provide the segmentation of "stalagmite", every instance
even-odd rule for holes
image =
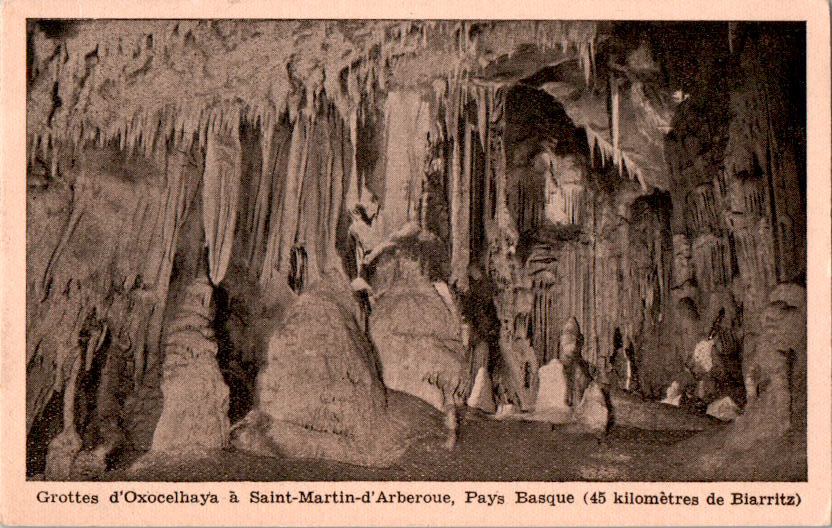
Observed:
[[[267,355],[257,378],[256,408],[233,428],[233,445],[239,449],[275,457],[321,458],[368,466],[387,466],[400,459],[411,441],[413,424],[400,421],[393,413],[392,401],[381,380],[372,345],[353,316],[351,292],[331,283],[321,283],[289,306],[279,326],[269,337]]]
[[[446,415],[447,440],[446,447],[452,448],[456,441],[456,405],[460,403],[471,382],[465,360],[466,350],[463,344],[463,331],[462,318],[456,303],[448,307],[443,287],[437,288],[423,275],[416,260],[402,256],[394,261],[377,265],[376,278],[388,275],[396,269],[392,285],[381,295],[376,295],[376,302],[370,314],[370,334],[379,356],[383,381],[387,387],[413,395],[427,402]],[[418,229],[408,234],[406,240],[413,241],[419,234]]]
[[[208,139],[206,155],[203,189],[203,217],[206,239],[208,245],[210,278],[213,284],[219,284],[224,277],[230,261],[233,238],[237,217],[237,208],[242,168],[241,151],[238,133],[235,127],[229,137],[215,129]],[[219,125],[215,120],[214,127]]]
[[[661,403],[677,407],[680,405],[683,394],[682,390],[681,390],[679,381],[675,380],[667,387],[665,394],[665,398],[661,400],[660,404]]]
[[[216,359],[217,349],[212,323],[214,307],[212,302],[213,288],[204,273],[189,285],[175,315],[165,330],[165,357],[163,369],[162,391],[164,395],[164,404],[162,413],[153,435],[152,452],[182,453],[222,448],[228,446],[230,425],[228,420],[229,391],[218,368]]]
[[[492,413],[496,412],[496,406],[494,398],[491,378],[486,367],[480,367],[477,371],[473,387],[466,403],[470,407],[479,409],[487,413]]]
[[[46,480],[69,480],[71,467],[76,455],[80,451],[82,444],[81,438],[77,431],[75,420],[75,402],[79,375],[82,365],[82,357],[80,349],[74,348],[72,363],[64,363],[62,368],[69,368],[69,373],[59,371],[57,375],[61,377],[60,381],[63,385],[63,429],[49,444],[47,456],[45,476]],[[66,375],[66,379],[62,378]]]
[[[740,409],[729,396],[725,396],[710,403],[707,408],[706,414],[714,417],[722,421],[734,421],[740,414]]]
[[[607,398],[598,382],[593,381],[586,389],[580,402],[577,406],[575,413],[575,420],[586,428],[587,432],[591,433],[596,436],[599,442],[603,441],[610,425],[610,410]]]
[[[562,415],[570,413],[570,409],[566,402],[567,396],[567,382],[562,362],[553,358],[550,362],[540,367],[538,375],[539,377],[539,385],[538,392],[535,403],[535,413],[544,415],[548,414],[557,415]]]

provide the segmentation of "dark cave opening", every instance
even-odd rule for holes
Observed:
[[[35,421],[27,435],[26,460],[26,476],[31,477],[44,473],[46,466],[46,458],[49,441],[59,433],[62,427],[63,393],[54,393],[41,414]]]
[[[229,325],[246,327],[245,316],[236,311],[227,291],[221,287],[216,287],[214,291],[214,301],[216,305],[216,313],[213,327],[215,332],[218,348],[217,361],[224,380],[229,389],[229,405],[228,416],[232,424],[244,417],[252,407],[254,403],[254,388],[257,372],[257,360],[244,352],[243,345],[244,341],[239,339],[233,340]]]

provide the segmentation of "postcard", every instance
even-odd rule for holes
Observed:
[[[272,4],[257,1],[159,2],[64,0],[47,3],[6,2],[2,16],[1,353],[0,520],[7,525],[158,526],[351,526],[730,525],[829,524],[832,510],[830,155],[830,7],[822,2],[533,2],[526,4],[421,1],[402,7],[373,2]]]

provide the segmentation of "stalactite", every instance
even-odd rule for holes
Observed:
[[[730,277],[727,272],[730,271],[727,242],[709,233],[701,235],[694,240],[693,247],[693,259],[695,263],[697,282],[704,291],[714,291],[718,287],[727,283]]]
[[[462,101],[457,101],[457,108],[453,113],[455,117],[453,124],[455,137],[452,158],[451,212],[452,234],[452,242],[451,283],[461,290],[467,290],[467,270],[470,248],[469,238],[470,234],[469,218],[470,209],[469,198],[470,194],[471,146],[471,134],[470,127],[462,115]],[[461,120],[464,131],[462,137],[458,137],[455,132]]]
[[[410,195],[408,220],[418,222],[421,215],[422,192],[427,186],[427,175],[423,166],[424,160],[431,155],[432,144],[429,139],[432,131],[432,125],[434,121],[436,109],[431,107],[430,103],[420,98],[411,134],[412,140],[408,150],[410,181],[409,190]]]
[[[594,51],[592,51],[592,40],[580,43],[579,48],[581,68],[583,73],[586,86],[591,86],[594,73]]]
[[[208,140],[206,155],[203,189],[203,220],[209,252],[209,262],[210,278],[213,284],[219,284],[224,277],[229,264],[237,214],[237,209],[242,167],[241,150],[237,128],[232,123],[229,137],[222,132],[229,132],[227,124],[223,122],[221,116],[215,116],[212,133]]]
[[[290,186],[297,185],[298,169],[304,141],[304,119],[297,118],[294,123],[291,134],[287,141],[288,145],[285,162],[281,157],[276,162],[275,172],[273,178],[273,186],[270,217],[265,251],[259,276],[259,282],[262,287],[267,289],[272,288],[280,281],[280,255],[282,239],[286,228],[285,209],[290,202],[288,194],[297,192]],[[285,175],[281,172],[285,169]]]
[[[729,53],[732,54],[734,53],[734,42],[736,30],[737,22],[728,22],[728,39]]]
[[[358,190],[358,166],[357,162],[358,144],[358,109],[356,105],[350,112],[348,119],[349,139],[352,149],[352,154],[350,160],[349,176],[345,200],[347,209],[352,210],[359,201]]]
[[[330,142],[332,151],[330,185],[330,198],[328,210],[328,233],[324,267],[327,272],[334,272],[340,276],[347,277],[336,249],[338,224],[344,204],[344,173],[345,169],[344,132],[345,122],[337,117],[330,129]]]
[[[461,288],[466,284],[467,270],[467,264],[464,257],[464,252],[469,244],[463,243],[467,222],[463,222],[462,210],[463,206],[462,181],[463,177],[461,163],[462,149],[457,131],[459,126],[458,118],[460,114],[460,102],[456,90],[451,90],[453,100],[446,107],[447,130],[453,143],[452,150],[450,183],[449,187],[451,210],[451,237],[452,241],[451,262],[451,284]]]
[[[470,241],[472,230],[471,205],[471,193],[473,160],[472,125],[463,118],[464,134],[463,145],[464,149],[463,164],[459,187],[460,199],[460,210],[459,221],[463,228],[462,236],[457,243],[462,244],[460,270],[464,275],[459,285],[464,292],[468,286],[468,266],[470,262]]]
[[[158,270],[162,252],[161,248],[161,244],[154,244],[154,238],[157,233],[158,222],[161,216],[160,211],[163,204],[159,195],[154,196],[152,195],[154,199],[148,201],[147,207],[143,211],[141,219],[141,228],[137,230],[133,247],[139,249],[145,257],[136,270],[138,277],[134,276],[133,279],[138,279],[142,287],[146,287],[144,277],[150,277],[156,274]],[[143,187],[142,191],[149,191],[150,185],[145,183]]]
[[[388,94],[385,106],[385,119],[384,132],[385,136],[384,159],[385,182],[384,187],[383,207],[380,212],[384,234],[388,235],[401,227],[405,222],[416,221],[419,197],[423,177],[422,166],[428,147],[427,139],[431,123],[430,105],[422,100],[416,91],[395,91]]]
[[[321,209],[326,208],[328,204],[321,192],[321,184],[327,182],[326,159],[330,155],[327,134],[325,117],[318,116],[314,121],[307,136],[304,168],[301,174],[301,184],[298,197],[297,232],[295,243],[305,251],[308,256],[305,283],[312,284],[320,278],[320,267],[322,263],[320,256],[322,237],[326,230],[327,224],[321,222]]]
[[[278,263],[278,270],[282,273],[288,272],[290,255],[298,236],[298,232],[301,226],[300,213],[304,177],[306,173],[309,153],[316,125],[313,113],[307,116],[304,110],[298,116],[298,121],[301,125],[302,140],[293,156],[290,152],[289,172],[287,176],[287,184],[283,209],[283,221],[281,229]],[[293,148],[295,147],[293,138]]]
[[[190,204],[190,190],[187,183],[187,172],[188,165],[187,154],[179,151],[168,158],[167,183],[164,208],[159,211],[162,217],[161,236],[162,255],[154,281],[156,306],[149,320],[147,330],[147,365],[155,365],[158,359],[164,312],[180,230]],[[146,365],[143,350],[136,350],[134,382],[137,387],[141,382]]]
[[[264,238],[267,234],[266,221],[270,213],[270,204],[272,200],[273,180],[276,175],[276,166],[280,157],[280,151],[286,141],[286,135],[285,128],[274,122],[268,116],[263,125],[263,134],[261,138],[262,162],[260,178],[253,210],[253,234],[250,238],[251,242],[248,252],[248,265],[250,278],[256,276],[258,257]]]
[[[288,264],[288,255],[295,236],[297,209],[300,190],[300,179],[304,162],[303,158],[306,141],[306,133],[307,121],[303,115],[298,115],[295,120],[290,142],[284,187],[281,193],[273,194],[272,211],[266,250],[260,275],[260,285],[267,289],[272,289],[282,280],[280,273],[285,270],[284,259]],[[282,179],[278,174],[276,180]]]
[[[643,169],[625,152],[617,148],[589,126],[584,125],[584,128],[587,134],[593,165],[594,163],[594,150],[597,148],[601,154],[600,159],[601,167],[604,167],[608,159],[612,160],[613,164],[619,169],[619,173],[623,174],[625,167],[628,175],[638,181],[643,191],[647,191],[650,187],[645,179],[645,174]]]
[[[333,139],[336,126],[331,114],[327,119],[323,140],[325,148],[324,166],[322,167],[321,174],[325,178],[319,178],[318,185],[319,191],[318,230],[319,234],[317,244],[317,251],[318,267],[321,273],[325,275],[328,270],[328,265],[330,261],[329,252],[331,244],[330,240],[336,235],[331,229],[332,223],[332,211],[335,201],[333,185],[335,178],[335,170],[336,158],[340,153]]]
[[[620,128],[619,124],[620,110],[620,98],[618,81],[615,77],[611,77],[610,81],[611,93],[611,125],[610,129],[613,151],[617,163],[619,148],[619,140]]]
[[[239,229],[245,234],[242,238],[246,247],[246,254],[250,254],[255,235],[255,226],[257,221],[258,203],[265,200],[261,197],[264,191],[268,194],[271,186],[269,181],[263,182],[268,163],[266,158],[270,155],[270,151],[274,129],[267,131],[261,127],[258,131],[255,124],[256,133],[246,129],[246,136],[254,136],[255,141],[248,140],[244,145],[242,141],[244,165],[243,172],[244,176],[248,175],[248,187],[242,194],[243,205],[240,213],[241,221],[245,218],[244,228],[242,224]],[[266,138],[267,133],[270,137]]]
[[[477,86],[475,87],[476,93],[477,119],[477,129],[479,138],[483,151],[487,152],[486,141],[487,141],[488,119],[488,98],[488,87]]]

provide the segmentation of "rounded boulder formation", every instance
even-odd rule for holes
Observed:
[[[397,262],[398,272],[393,286],[377,297],[370,316],[370,331],[381,361],[383,379],[386,386],[415,396],[427,402],[440,411],[454,405],[467,389],[470,381],[466,376],[466,349],[463,344],[463,325],[457,309],[450,298],[444,300],[441,286],[434,286],[416,269],[417,265],[414,261],[403,259]]]
[[[392,418],[388,410],[386,390],[381,380],[372,345],[358,326],[351,305],[350,294],[327,289],[314,289],[302,295],[286,310],[282,323],[269,340],[266,363],[261,369],[256,382],[256,407],[232,431],[232,442],[235,447],[263,455],[309,458],[322,458],[366,466],[387,466],[401,457],[408,445],[408,428]]]

